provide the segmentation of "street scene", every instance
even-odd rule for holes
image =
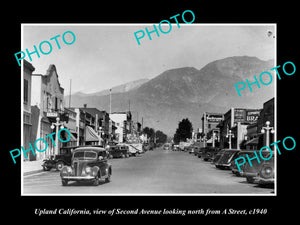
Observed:
[[[165,150],[161,147],[153,151],[149,151],[138,156],[125,159],[110,159],[109,161],[113,168],[112,181],[108,183],[102,182],[98,186],[94,186],[89,182],[70,182],[68,186],[62,186],[58,170],[53,170],[46,172],[41,172],[24,177],[24,193],[29,194],[36,194],[40,195],[45,194],[74,195],[79,194],[100,195],[105,194],[109,195],[120,194],[130,195],[149,194],[202,194],[233,194],[237,193],[268,194],[273,194],[273,187],[261,187],[256,184],[251,184],[247,182],[245,178],[235,176],[231,171],[216,169],[214,165],[186,152],[180,151]]]
[[[179,32],[174,31],[166,36],[156,37],[154,32],[145,31],[154,39],[137,46],[133,33],[144,28],[140,25],[60,25],[23,25],[23,40],[24,52],[21,62],[23,87],[22,104],[23,141],[21,158],[22,176],[22,195],[276,195],[276,150],[272,143],[276,141],[276,82],[269,82],[264,74],[274,75],[276,54],[275,50],[276,28],[274,24],[246,25],[182,25]],[[244,85],[241,96],[234,85],[242,81]],[[246,159],[238,164],[237,159]]]

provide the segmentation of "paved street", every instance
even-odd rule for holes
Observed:
[[[273,188],[262,188],[255,184],[251,184],[247,183],[245,178],[237,177],[232,174],[230,170],[222,170],[216,169],[214,165],[186,152],[176,152],[159,148],[153,151],[149,151],[137,157],[133,157],[122,159],[110,159],[109,161],[112,165],[112,181],[109,183],[102,183],[98,186],[93,186],[88,183],[69,182],[67,187],[61,185],[61,180],[58,172],[54,170],[49,171],[27,176],[24,177],[23,186],[23,194],[59,194],[63,195],[68,194],[81,195],[88,194],[92,195],[103,194],[216,194],[227,194],[273,194]]]

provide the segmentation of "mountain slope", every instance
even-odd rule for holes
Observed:
[[[241,56],[236,56],[214,61],[208,64],[199,70],[192,67],[186,67],[168,70],[135,88],[125,92],[112,94],[112,111],[125,111],[129,109],[129,101],[134,120],[138,116],[140,121],[143,116],[144,126],[149,126],[161,130],[170,135],[174,134],[176,128],[180,120],[187,117],[191,120],[195,129],[201,126],[201,117],[204,111],[226,113],[231,107],[262,108],[263,103],[274,96],[274,84],[263,86],[259,89],[253,85],[253,92],[250,92],[249,88],[244,89],[240,98],[235,89],[234,84],[245,80],[254,81],[254,74],[258,77],[260,73],[274,67],[273,60],[263,61],[255,57]],[[86,103],[90,107],[95,107],[102,109],[109,110],[109,95],[99,96],[96,94],[87,96],[77,95],[72,96],[72,106],[81,106]]]

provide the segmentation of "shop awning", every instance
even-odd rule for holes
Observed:
[[[86,133],[85,137],[85,141],[99,141],[99,137],[100,138],[97,134],[92,127],[88,126],[86,126],[85,131],[85,135]]]
[[[73,133],[71,133],[71,137],[70,141],[77,141],[77,135]]]
[[[257,145],[258,143],[258,137],[257,137],[255,138],[254,138],[246,142],[245,145]]]

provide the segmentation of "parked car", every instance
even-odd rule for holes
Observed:
[[[238,176],[241,176],[241,172],[242,173],[244,172],[244,168],[246,164],[246,163],[239,166],[240,168],[240,170],[239,170],[235,161],[234,159],[231,163],[230,170],[231,168],[232,173]],[[256,151],[257,154],[259,154],[259,152],[257,150],[241,150],[237,155],[237,157],[235,158],[244,157],[246,160],[246,155],[247,153],[249,157],[253,157],[251,156],[255,153],[253,152]]]
[[[174,145],[172,150],[175,151],[180,151],[179,145]]]
[[[240,152],[240,150],[236,149],[226,149],[221,156],[217,162],[215,162],[215,166],[218,168],[225,169],[230,169],[231,162],[237,157],[238,152]]]
[[[188,150],[189,154],[193,154],[194,153],[194,149],[195,147],[196,146],[192,145],[188,147]]]
[[[253,178],[257,177],[258,174],[261,170],[263,165],[264,165],[263,161],[265,160],[260,159],[260,163],[255,159],[251,161],[252,166],[249,164],[248,159],[246,162],[243,171],[240,172],[241,176],[246,177],[247,182],[252,183],[254,183],[255,179]],[[270,153],[267,149],[266,151],[262,151],[261,153],[264,158],[268,158],[270,154]],[[250,155],[248,155],[249,158],[253,158],[254,156],[254,152]]]
[[[272,158],[266,161],[262,161],[261,164],[262,164],[259,171],[255,177],[254,178],[254,183],[257,183],[261,185],[272,184],[274,184],[274,172],[275,174],[274,167],[274,153],[272,157]],[[270,156],[268,155],[264,158],[268,158]]]
[[[221,149],[215,156],[212,161],[213,164],[217,164],[216,163],[221,157],[223,155],[225,151],[225,149]]]
[[[167,143],[166,142],[163,146],[163,150],[170,150],[171,148],[171,144]]]
[[[214,147],[209,146],[202,148],[202,154],[201,156],[204,161],[211,161],[213,156],[214,156],[215,152],[217,152],[221,149]]]
[[[109,153],[109,158],[122,158],[129,157],[129,150],[128,146],[122,145],[118,145],[114,146],[111,146],[107,149]]]
[[[200,151],[199,152],[200,148],[199,146],[195,146],[194,149],[194,155],[197,156],[198,156],[198,155]]]
[[[63,187],[67,185],[69,181],[93,181],[93,183],[96,187],[99,183],[99,179],[105,179],[105,182],[110,182],[112,173],[112,166],[107,162],[108,152],[104,148],[88,146],[89,147],[80,147],[73,151],[72,156],[71,166],[64,166],[60,172],[61,179]]]
[[[57,155],[53,155],[48,159],[44,159],[43,162],[42,166],[44,171],[48,171],[52,169],[53,168],[57,168],[55,169],[59,171],[66,165],[70,165],[71,163],[72,151],[78,146],[75,146],[71,147],[63,147],[59,149],[59,154]]]

